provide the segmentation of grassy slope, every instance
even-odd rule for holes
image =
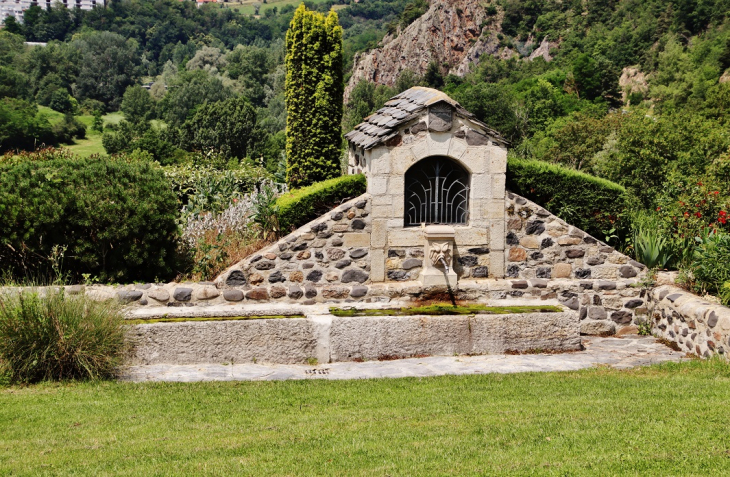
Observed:
[[[727,432],[730,373],[729,365],[715,361],[678,364],[627,371],[601,369],[564,373],[471,376],[389,380],[152,384],[109,383],[93,384],[48,385],[0,390],[0,474],[151,475],[510,475],[728,475],[730,471],[730,437]]]
[[[303,1],[301,0],[268,0],[266,4],[263,4],[261,0],[234,0],[224,4],[226,7],[238,9],[241,13],[254,15],[255,11],[255,5],[260,5],[259,13],[263,15],[266,10],[277,6],[280,10],[283,6],[292,5],[296,7]],[[335,5],[333,8],[338,9],[346,7],[346,5]],[[315,3],[320,3],[325,0],[311,0]]]
[[[102,144],[102,134],[92,130],[91,127],[93,120],[93,115],[80,115],[75,117],[87,127],[86,131],[87,135],[87,139],[78,140],[73,144],[64,146],[76,154],[85,157],[95,154],[106,154]],[[53,124],[63,119],[63,114],[44,106],[38,105],[39,111],[43,112],[48,118],[52,125]],[[102,117],[105,124],[118,124],[123,118],[123,113],[119,112],[113,112]]]

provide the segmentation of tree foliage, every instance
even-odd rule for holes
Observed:
[[[287,53],[286,58],[287,75],[286,80],[287,127],[287,182],[290,187],[301,187],[340,175],[340,158],[342,138],[341,130],[343,85],[342,70],[342,29],[339,25],[337,14],[332,10],[327,16],[309,10],[302,4],[296,11],[286,38]]]
[[[126,282],[132,281],[168,279],[173,277],[176,243],[178,234],[176,220],[177,210],[175,197],[168,182],[159,167],[150,162],[122,157],[110,158],[97,156],[83,159],[58,151],[43,151],[39,153],[18,157],[0,164],[0,213],[4,219],[0,223],[0,240],[4,262],[13,276],[39,276],[50,266],[49,259],[54,253],[53,246],[64,248],[63,267],[73,278],[80,279],[82,273],[89,273],[103,280]]]
[[[213,103],[207,103],[198,108],[193,117],[187,120],[181,128],[181,143],[184,149],[202,151],[213,150],[228,158],[246,158],[254,140],[254,129],[256,122],[256,112],[254,108],[245,97],[239,97]]]

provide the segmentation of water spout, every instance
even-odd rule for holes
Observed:
[[[447,263],[446,262],[442,256],[439,260],[443,265],[445,269],[447,276],[449,272],[449,267]]]

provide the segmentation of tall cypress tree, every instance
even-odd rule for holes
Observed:
[[[287,151],[287,181],[290,188],[297,188],[340,175],[340,158],[342,139],[341,123],[343,110],[343,91],[342,29],[339,25],[337,14],[332,10],[327,16],[308,10],[302,3],[295,13],[286,36],[287,54],[286,59]]]

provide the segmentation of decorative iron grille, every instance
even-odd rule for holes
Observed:
[[[430,157],[415,164],[405,173],[405,226],[413,226],[423,224],[464,224],[468,221],[469,174],[463,167],[456,162],[446,157]]]

